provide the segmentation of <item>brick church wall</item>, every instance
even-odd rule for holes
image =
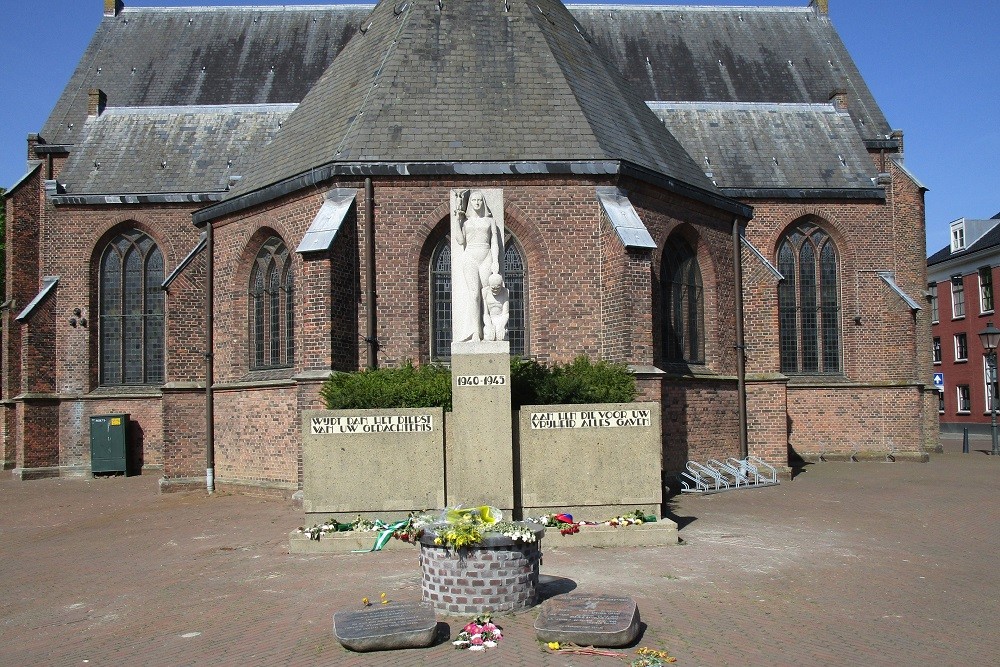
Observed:
[[[747,228],[747,238],[775,265],[778,242],[786,229],[797,220],[810,219],[825,229],[835,243],[838,255],[842,375],[838,381],[825,376],[791,376],[788,388],[788,440],[796,451],[816,451],[823,448],[844,452],[856,446],[849,441],[850,429],[837,435],[838,429],[863,424],[873,427],[892,414],[908,420],[910,431],[907,435],[879,427],[885,441],[891,438],[896,448],[920,452],[938,438],[936,429],[926,411],[922,385],[930,380],[930,349],[929,314],[925,308],[914,315],[906,303],[877,276],[879,271],[893,271],[897,285],[924,306],[922,295],[926,284],[924,254],[923,198],[921,190],[901,171],[892,166],[886,202],[813,201],[800,203],[778,200],[752,201],[756,215]],[[768,278],[757,260],[745,258],[747,369],[751,380],[756,373],[765,378],[779,369],[776,282]],[[749,402],[749,421],[771,423],[766,403]],[[872,435],[864,444],[882,450],[885,446]],[[826,387],[840,382],[844,388]]]

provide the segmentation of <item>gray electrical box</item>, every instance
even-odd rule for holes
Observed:
[[[128,473],[127,464],[129,414],[109,414],[91,416],[90,423],[91,466],[91,473],[114,472]]]

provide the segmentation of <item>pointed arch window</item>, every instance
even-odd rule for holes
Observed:
[[[161,286],[164,276],[164,265],[162,255],[152,238],[137,230],[130,230],[117,235],[104,249],[100,262],[99,317],[98,329],[99,334],[100,378],[101,385],[130,385],[159,384],[164,381],[164,296]]]
[[[451,358],[452,324],[451,281],[451,245],[450,236],[445,236],[433,252],[430,265],[431,301],[431,356],[433,361],[445,361]],[[509,309],[508,332],[511,354],[525,355],[527,350],[527,331],[526,310],[527,276],[523,253],[514,238],[508,234],[504,251],[504,281],[509,291]]]
[[[839,373],[841,369],[838,270],[837,250],[828,234],[815,224],[803,222],[792,227],[781,240],[778,249],[778,269],[786,277],[778,286],[780,364],[783,373]]]
[[[280,238],[273,236],[266,240],[254,260],[249,286],[249,310],[250,370],[261,370],[292,367],[294,360],[293,296],[294,292],[293,274],[288,250]]]
[[[675,236],[668,239],[663,252],[661,275],[661,289],[662,303],[661,320],[663,328],[662,343],[662,353],[665,361],[693,363],[705,363],[704,302],[702,276],[695,252],[683,238]]]

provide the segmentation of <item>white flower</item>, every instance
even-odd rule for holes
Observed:
[[[468,648],[468,650],[473,651],[481,651],[485,650],[486,647],[483,645],[473,645]]]
[[[494,641],[484,641],[483,647],[484,646],[489,648],[493,648],[497,646],[497,643]]]

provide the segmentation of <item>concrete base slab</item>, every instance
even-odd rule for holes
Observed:
[[[678,545],[679,541],[677,524],[669,519],[660,519],[656,522],[622,527],[614,527],[605,525],[593,526],[581,526],[578,533],[563,536],[557,528],[546,528],[545,548],[566,549],[589,547],[609,548],[616,547],[640,547]]]
[[[624,527],[598,526],[582,526],[579,533],[564,536],[554,527],[545,530],[545,549],[568,549],[588,547],[596,548],[645,547],[675,545],[679,544],[677,524],[669,519],[661,519],[656,522]],[[377,536],[376,532],[344,532],[327,535],[318,540],[311,540],[308,535],[294,531],[289,536],[289,553],[312,554],[339,554],[370,550],[374,544]],[[411,549],[417,554],[413,544],[393,538],[386,543],[382,550],[393,551]]]
[[[57,465],[51,467],[39,467],[35,468],[15,467],[12,471],[12,475],[15,479],[23,481],[29,480],[60,477],[60,469]]]
[[[350,531],[333,533],[323,537],[319,540],[311,540],[307,534],[294,531],[289,536],[289,552],[301,554],[343,554],[358,551],[369,551],[375,543],[378,533],[369,531]],[[415,544],[392,538],[387,541],[381,550],[386,551],[412,550],[415,558],[418,554],[418,549]]]

